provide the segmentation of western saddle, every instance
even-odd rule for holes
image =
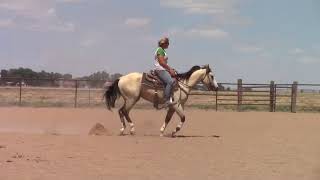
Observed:
[[[142,84],[147,86],[151,88],[163,90],[164,88],[164,84],[160,78],[159,78],[154,70],[151,70],[151,71],[147,73],[143,73],[142,82]],[[176,82],[173,89],[176,90],[178,89],[178,85]]]
[[[164,83],[159,78],[154,70],[149,71],[151,72],[145,73],[145,72],[143,73],[142,82],[141,82],[143,86],[147,86],[147,87],[155,90],[154,103],[154,107],[157,109],[162,109],[157,106],[159,106],[159,102],[158,91],[159,90],[163,91],[165,87]],[[174,85],[172,92],[178,90],[179,87],[177,81]]]

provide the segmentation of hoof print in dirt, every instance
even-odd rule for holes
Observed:
[[[21,154],[16,153],[13,157],[12,155],[12,158],[19,159],[23,158],[24,156]]]

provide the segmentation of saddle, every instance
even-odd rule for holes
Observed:
[[[150,87],[151,88],[159,90],[163,90],[165,87],[164,83],[163,83],[157,75],[155,71],[153,70],[151,70],[151,71],[147,73],[143,73],[142,82],[142,84]],[[173,89],[173,90],[177,90],[178,89],[178,85],[179,84],[175,83]]]
[[[148,73],[143,73],[142,83],[149,86],[153,88],[160,89],[164,89],[164,84],[156,74],[157,73],[153,70],[152,70]]]
[[[145,73],[144,71],[142,78],[142,82],[141,82],[144,87],[150,88],[155,90],[155,94],[153,102],[154,107],[157,109],[162,109],[160,108],[159,107],[159,102],[160,100],[158,96],[158,90],[163,91],[165,87],[165,85],[164,84],[156,74],[157,73],[153,70],[149,71],[151,72]],[[173,84],[175,85],[174,86],[172,90],[173,91],[174,91],[178,90],[179,86],[177,82]]]

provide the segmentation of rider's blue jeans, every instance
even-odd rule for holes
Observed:
[[[164,95],[164,99],[167,101],[169,100],[172,92],[172,88],[173,88],[175,82],[173,78],[171,76],[168,71],[164,70],[156,70],[158,77],[162,80],[165,85]]]

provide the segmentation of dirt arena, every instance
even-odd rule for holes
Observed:
[[[133,110],[131,115],[136,125],[136,136],[118,136],[120,124],[116,111],[110,112],[105,109],[81,109],[29,108],[0,108],[0,180],[87,180],[128,179],[132,180],[159,179],[191,180],[198,179],[237,180],[285,180],[320,179],[320,114],[249,112],[221,112],[194,110],[187,110],[187,122],[177,138],[159,137],[159,130],[165,115],[165,111],[141,110]],[[100,123],[106,128],[102,136],[88,136],[89,132],[96,123]],[[175,115],[167,130],[167,134],[171,132],[179,121]]]

